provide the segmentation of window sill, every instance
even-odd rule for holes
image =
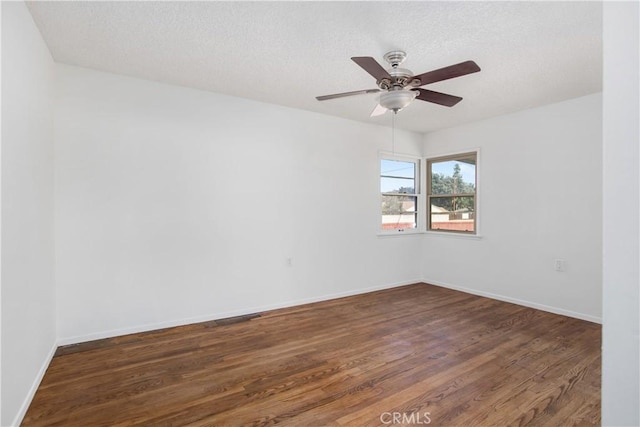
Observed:
[[[394,232],[381,232],[377,233],[377,238],[389,238],[405,236],[413,236],[422,235],[439,237],[459,239],[468,240],[482,240],[485,236],[474,234],[475,235],[469,234],[453,233],[430,231],[424,231],[414,230],[416,231]]]
[[[483,235],[473,234],[454,233],[448,232],[425,231],[421,233],[431,236],[449,238],[463,239],[472,240],[479,240],[483,239]]]
[[[381,232],[377,233],[377,237],[382,238],[392,237],[411,236],[422,235],[426,233],[424,231],[414,230],[410,230],[412,231],[394,232]]]

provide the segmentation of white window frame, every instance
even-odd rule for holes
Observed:
[[[423,189],[425,180],[423,161],[422,157],[403,154],[399,154],[381,151],[378,157],[378,178],[377,182],[378,194],[382,196],[380,189],[380,182],[382,174],[381,165],[382,160],[410,162],[414,163],[416,167],[415,187],[415,194],[408,195],[416,198],[416,207],[417,211],[416,220],[416,227],[408,229],[398,229],[386,230],[382,228],[382,205],[379,203],[378,222],[378,235],[385,236],[410,235],[424,233],[426,216],[425,213],[425,201]],[[401,194],[396,195],[401,196]]]
[[[424,160],[424,195],[424,225],[426,233],[436,235],[458,237],[481,238],[480,231],[480,220],[481,216],[480,197],[480,169],[481,157],[479,148],[475,148],[453,152],[428,154]],[[435,230],[429,229],[431,211],[431,207],[428,202],[430,193],[429,185],[431,181],[427,175],[429,172],[429,163],[437,160],[450,158],[454,159],[455,157],[467,155],[472,153],[475,154],[475,174],[474,215],[475,223],[473,232],[464,231],[442,230]]]

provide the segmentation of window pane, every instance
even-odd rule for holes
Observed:
[[[402,177],[415,179],[415,163],[411,162],[393,160],[381,159],[381,176]]]
[[[475,158],[460,158],[462,159],[449,160],[431,163],[431,194],[454,194],[475,193],[476,175],[476,171]]]
[[[398,193],[415,194],[415,187],[414,183],[416,181],[412,178],[399,178],[381,177],[381,193]]]
[[[430,197],[431,208],[430,229],[435,230],[443,230],[475,232],[475,222],[474,197]]]
[[[382,229],[388,230],[399,229],[415,228],[417,221],[417,197],[413,196],[393,196],[381,195],[382,209]]]

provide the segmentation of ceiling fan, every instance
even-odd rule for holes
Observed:
[[[381,92],[379,103],[373,111],[370,116],[380,115],[390,110],[396,113],[416,99],[449,107],[456,105],[463,98],[455,96],[420,88],[425,85],[477,72],[482,69],[473,61],[467,61],[414,76],[410,70],[399,67],[406,58],[406,52],[397,50],[386,53],[383,58],[392,67],[386,70],[372,57],[351,57],[353,61],[375,78],[378,89],[370,89],[320,96],[315,98],[320,101],[363,94],[376,93]]]

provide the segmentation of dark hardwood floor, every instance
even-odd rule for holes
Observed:
[[[336,425],[370,426],[381,425],[486,426],[527,425],[543,426],[600,425],[600,325],[424,284],[417,284],[383,291],[262,313],[257,316],[202,323],[59,348],[24,419],[23,426],[121,426],[141,424],[157,426],[270,425],[313,426]]]

